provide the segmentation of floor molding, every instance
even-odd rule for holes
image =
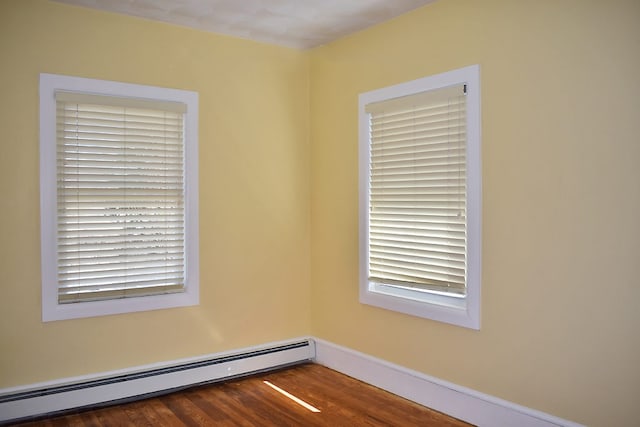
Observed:
[[[314,338],[316,353],[315,362],[415,402],[478,426],[497,427],[585,427],[580,424],[566,420],[470,389],[423,374],[321,339]]]
[[[8,389],[0,389],[0,425],[6,422],[88,406],[103,405],[108,403],[191,386],[269,370],[290,364],[312,361],[435,410],[482,427],[585,427],[577,423],[563,419],[420,373],[366,354],[313,337],[304,337],[227,352],[81,377],[70,378]]]

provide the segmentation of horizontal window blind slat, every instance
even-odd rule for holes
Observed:
[[[109,109],[109,107],[143,109],[145,111],[158,111],[180,113],[184,113],[187,111],[184,103],[179,102],[130,98],[102,95],[95,95],[86,93],[66,91],[55,91],[55,97],[58,105],[64,105],[68,106],[81,104],[84,105],[92,105],[99,109]]]
[[[164,160],[155,156],[149,158],[143,159],[137,156],[123,156],[123,159],[112,158],[108,157],[96,160],[95,156],[80,157],[67,153],[60,157],[57,164],[62,168],[82,168],[78,170],[88,170],[97,169],[117,171],[132,171],[149,169],[150,170],[182,170],[182,162],[180,158],[176,158],[168,157]],[[65,173],[63,169],[60,173]]]
[[[368,280],[377,283],[403,289],[407,289],[415,291],[438,292],[460,296],[464,296],[466,293],[466,287],[462,284],[451,283],[435,281],[429,281],[419,280],[412,278],[408,278],[405,280],[399,280],[386,277],[386,278],[371,276]]]
[[[150,141],[142,140],[136,140],[133,147],[129,142],[119,138],[103,139],[81,139],[74,135],[66,133],[62,134],[58,134],[56,147],[59,152],[63,151],[74,152],[119,152],[125,149],[132,152],[155,152],[160,151],[170,153],[183,152],[182,138],[171,139],[163,138],[161,142],[157,142],[157,137]]]
[[[464,259],[455,260],[444,257],[430,257],[422,253],[410,255],[394,252],[389,253],[383,252],[373,252],[371,255],[371,261],[373,264],[386,265],[408,265],[413,266],[422,270],[431,271],[460,276],[464,276],[464,272],[465,266]]]
[[[464,213],[447,203],[437,203],[439,204],[432,203],[427,206],[422,206],[416,203],[409,202],[407,203],[386,203],[378,204],[378,206],[372,208],[371,214],[387,212],[401,213],[404,212],[408,213],[425,212],[430,212],[435,215],[460,216],[465,217]]]
[[[142,155],[172,157],[183,157],[183,152],[182,148],[179,144],[179,140],[174,141],[164,138],[161,143],[155,143],[155,146],[151,145],[144,140],[129,141],[117,140],[80,140],[76,137],[66,137],[56,146],[58,152],[64,152],[69,157],[80,157],[93,155],[118,156],[125,154],[129,156]]]
[[[103,268],[108,269],[112,266],[118,266],[123,265],[124,262],[143,262],[151,266],[160,266],[167,262],[178,262],[184,265],[184,257],[180,256],[178,251],[175,257],[159,256],[155,259],[146,254],[137,256],[129,255],[119,257],[103,258],[98,258],[72,259],[73,262],[64,260],[64,258],[60,260],[60,269],[65,270],[71,268],[81,268],[86,267]]]
[[[135,232],[127,230],[154,230],[161,231],[175,229],[183,229],[183,217],[147,218],[142,218],[128,216],[122,217],[103,218],[99,220],[86,220],[82,221],[80,217],[73,221],[58,221],[58,226],[60,230],[68,233],[79,231],[83,231],[91,234],[95,234],[95,230],[123,230],[120,234],[125,235]]]
[[[123,199],[123,192],[119,189],[102,188],[98,194],[90,189],[69,189],[63,194],[57,198],[59,202],[73,202],[78,204],[78,206],[88,206],[95,205],[104,199],[106,203],[110,203],[107,207],[119,202],[127,203],[130,200],[135,200],[137,206],[143,206],[137,204],[138,201],[155,202],[163,202],[168,196],[177,197],[184,195],[181,189],[174,189],[150,188],[145,190],[144,188],[129,188],[126,195],[127,199]]]
[[[81,253],[94,251],[96,252],[103,251],[107,253],[110,251],[125,251],[133,253],[140,252],[145,253],[151,253],[155,251],[160,251],[164,248],[182,247],[183,243],[182,233],[177,233],[172,236],[167,234],[150,236],[146,239],[140,238],[136,240],[132,239],[124,243],[118,242],[78,243],[61,241],[58,247],[58,253],[67,253],[71,254],[76,253],[79,257]]]
[[[412,282],[416,285],[428,285],[441,288],[438,290],[445,292],[450,290],[446,288],[452,287],[460,289],[464,287],[464,277],[458,277],[435,273],[427,274],[413,275],[412,272],[416,272],[416,270],[407,270],[400,268],[390,268],[377,270],[370,277],[376,278],[383,281],[391,280],[392,281],[403,281]]]
[[[460,239],[457,243],[455,242],[434,238],[419,238],[415,236],[392,236],[378,235],[371,238],[371,246],[377,245],[381,247],[388,247],[390,248],[396,245],[400,247],[418,247],[428,251],[447,251],[456,254],[464,254],[465,246],[465,239]]]
[[[170,277],[166,279],[149,277],[150,278],[139,278],[139,280],[133,280],[126,282],[112,282],[106,281],[102,283],[75,285],[67,283],[63,286],[60,286],[60,292],[67,294],[74,292],[80,293],[122,290],[123,291],[147,288],[170,288],[179,285],[184,286],[184,277]]]
[[[384,230],[377,230],[371,233],[372,234],[370,246],[372,252],[377,245],[377,251],[381,251],[387,248],[390,252],[394,252],[398,249],[415,250],[421,250],[439,252],[450,252],[453,254],[459,254],[461,249],[465,247],[466,237],[464,233],[452,234],[447,235],[446,231],[439,234],[427,235],[428,231],[414,229],[413,232],[400,232]]]
[[[147,274],[143,273],[136,274],[132,273],[130,274],[107,276],[109,275],[99,276],[93,276],[85,278],[76,278],[66,281],[59,278],[59,289],[71,288],[78,289],[97,286],[101,287],[105,286],[125,288],[127,287],[132,288],[152,284],[156,286],[163,285],[167,283],[174,284],[184,282],[183,273],[170,271],[169,273],[161,272],[151,272]]]
[[[429,164],[424,164],[417,168],[407,168],[402,166],[390,165],[383,167],[378,166],[370,172],[371,183],[374,184],[386,179],[417,179],[439,173],[444,173],[460,175],[461,171],[465,171],[465,167],[463,161],[465,159],[459,159],[459,161],[453,163],[444,161],[436,162]]]
[[[120,209],[127,206],[137,209],[142,209],[146,208],[151,209],[168,206],[179,207],[183,207],[183,201],[179,199],[165,199],[166,193],[158,190],[156,195],[139,194],[134,194],[137,192],[131,192],[128,196],[136,195],[135,200],[123,198],[122,194],[111,192],[116,194],[106,194],[101,197],[94,195],[84,195],[80,197],[75,191],[58,198],[58,201],[62,203],[74,203],[69,209],[95,209],[104,206],[104,209]],[[99,204],[104,198],[104,205]],[[174,195],[182,194],[176,191]],[[58,209],[59,212],[64,209]]]
[[[131,223],[133,216],[126,217],[124,212],[118,214],[106,215],[92,214],[94,215],[84,214],[78,214],[72,211],[67,211],[58,216],[58,222],[59,226],[88,223],[92,223],[96,224],[116,221],[119,217],[119,223]],[[170,211],[162,212],[159,209],[157,214],[153,211],[147,214],[136,214],[137,221],[152,221],[159,222],[163,224],[171,224],[171,227],[175,226],[182,228],[180,224],[184,219],[181,212],[177,211],[173,212]]]
[[[170,203],[170,199],[161,203],[141,205],[137,204],[129,206],[122,204],[114,204],[112,207],[105,204],[98,206],[93,206],[81,203],[64,208],[60,208],[57,210],[59,218],[83,216],[92,217],[101,217],[113,215],[121,215],[125,212],[130,215],[160,215],[167,216],[178,215],[183,216],[183,209],[176,203],[180,200],[173,200],[176,204]]]
[[[145,231],[149,234],[152,230],[156,235],[159,231],[164,234],[171,233],[182,233],[184,220],[181,216],[173,219],[150,220],[146,219],[142,222],[135,222],[131,220],[111,221],[97,221],[84,223],[80,221],[68,220],[66,221],[58,220],[58,226],[62,232],[72,237],[111,236],[122,236],[133,235]]]
[[[107,195],[120,194],[130,198],[140,193],[150,193],[165,196],[168,203],[172,194],[177,196],[181,195],[183,186],[180,182],[160,184],[156,182],[141,181],[135,182],[128,186],[126,181],[116,181],[112,182],[106,181],[95,181],[86,183],[73,181],[69,185],[69,181],[61,180],[60,183],[64,182],[66,185],[65,191],[61,194],[62,198],[70,197],[81,197],[85,194],[91,193],[96,194],[103,194]]]
[[[371,276],[375,277],[395,279],[396,280],[404,280],[411,278],[418,283],[422,282],[425,283],[436,284],[433,282],[440,282],[444,284],[455,284],[464,285],[464,276],[460,276],[452,275],[429,271],[422,270],[418,268],[411,268],[411,265],[391,266],[383,266],[372,263]]]
[[[394,218],[377,218],[371,221],[371,227],[374,229],[382,229],[389,228],[391,229],[407,227],[416,228],[425,228],[437,232],[460,233],[465,233],[466,229],[465,225],[463,221],[456,223],[445,221],[438,222],[421,218],[405,220]]]
[[[112,126],[99,126],[95,124],[80,125],[79,123],[68,123],[58,122],[58,126],[66,126],[63,128],[58,128],[56,135],[59,142],[68,144],[72,141],[78,141],[79,144],[84,145],[91,141],[121,142],[126,141],[156,142],[159,143],[165,142],[174,145],[178,143],[183,134],[183,129],[166,123],[162,124],[124,123],[119,123],[123,126],[117,127],[118,123],[116,122],[111,123]]]
[[[465,121],[467,116],[463,113],[449,112],[429,117],[409,114],[404,117],[393,120],[382,118],[373,117],[370,122],[370,137],[373,139],[404,134],[409,132],[422,133],[441,133],[449,135],[466,131]]]
[[[464,221],[465,217],[464,212],[462,212],[458,209],[427,209],[419,207],[411,208],[413,207],[405,208],[392,207],[390,208],[376,208],[370,212],[370,216],[372,219],[387,218],[395,218],[405,216],[419,216],[429,221],[447,223],[453,218],[460,221]]]
[[[429,153],[438,152],[452,153],[452,150],[456,150],[457,153],[464,153],[464,140],[456,138],[454,141],[444,142],[442,141],[448,138],[442,138],[440,139],[428,140],[414,141],[407,142],[403,141],[376,144],[371,146],[371,159],[378,159],[384,156],[391,156],[401,154]]]
[[[59,281],[59,290],[69,289],[82,290],[88,288],[109,286],[112,289],[120,289],[140,287],[147,285],[161,286],[167,284],[176,284],[185,282],[182,274],[178,272],[163,272],[158,274],[151,273],[146,275],[141,274],[114,275],[111,277],[89,277],[85,279],[72,278],[68,281],[62,280]],[[74,284],[67,287],[67,283]],[[158,279],[159,274],[162,278]]]
[[[452,202],[453,203],[463,204],[466,191],[466,184],[453,181],[434,180],[426,184],[412,183],[404,187],[397,184],[393,185],[387,185],[383,188],[379,188],[372,195],[372,199],[379,200],[393,200],[405,197],[412,198],[413,193],[420,198],[429,199],[430,196],[436,196]]]
[[[424,109],[432,108],[443,105],[448,105],[454,100],[460,100],[464,95],[464,85],[455,85],[450,87],[417,93],[406,96],[388,99],[377,102],[371,103],[365,106],[365,112],[375,114],[383,114],[387,111],[401,112],[405,110]]]
[[[436,244],[448,247],[459,246],[463,247],[466,239],[465,231],[433,230],[422,228],[414,227],[396,228],[372,227],[370,234],[371,245],[375,244],[379,241],[384,241],[388,244],[395,242],[408,242],[428,244]]]
[[[385,223],[371,223],[371,233],[375,234],[406,235],[427,235],[431,237],[457,239],[464,238],[465,234],[464,228],[458,231],[456,231],[451,228],[442,229],[432,228],[429,224],[417,223],[405,223],[400,225]],[[464,223],[460,225],[464,227]]]
[[[425,138],[432,138],[438,136],[455,136],[459,134],[464,134],[465,130],[464,121],[459,118],[454,120],[446,119],[430,122],[420,122],[414,121],[410,123],[398,124],[391,126],[383,122],[379,123],[372,123],[370,133],[371,140],[375,143],[382,141],[386,141],[405,140]]]
[[[181,150],[180,143],[183,137],[181,134],[164,132],[155,134],[149,132],[136,134],[130,133],[124,135],[105,133],[84,133],[75,131],[59,133],[57,137],[58,142],[57,147],[59,151],[63,149],[72,153],[81,152],[89,150],[97,151],[101,149],[107,152],[117,150],[125,151],[142,150],[164,150],[168,152],[176,152]],[[156,148],[150,148],[150,144],[156,144]]]
[[[72,274],[99,271],[109,272],[110,271],[124,271],[128,268],[136,269],[137,268],[165,269],[180,267],[184,258],[180,256],[175,257],[159,256],[154,259],[147,256],[130,256],[126,255],[119,258],[120,259],[113,258],[108,261],[103,260],[93,263],[78,263],[76,264],[68,263],[62,266],[60,270],[61,274]]]
[[[158,287],[148,286],[150,287],[122,290],[113,290],[97,292],[92,292],[84,293],[75,291],[69,294],[61,293],[59,296],[59,303],[64,304],[82,301],[82,302],[108,300],[122,298],[127,298],[141,296],[162,295],[164,294],[184,292],[184,288],[182,284],[177,284],[177,285]]]
[[[84,170],[91,170],[90,165],[95,165],[99,168],[105,164],[110,168],[114,168],[113,162],[118,162],[122,163],[115,169],[121,169],[125,170],[147,165],[158,165],[164,169],[181,169],[184,162],[184,157],[182,152],[173,149],[169,150],[159,149],[155,150],[145,149],[128,150],[124,151],[117,147],[110,148],[96,147],[90,152],[88,147],[82,151],[78,151],[75,146],[58,146],[58,158],[56,164],[61,167],[71,163],[75,167],[80,167]]]
[[[408,197],[403,198],[399,197],[394,199],[390,197],[385,198],[379,197],[373,197],[370,199],[376,203],[376,207],[372,208],[372,213],[379,213],[380,210],[406,210],[410,209],[417,210],[423,210],[425,214],[441,214],[446,212],[450,218],[457,216],[464,220],[465,216],[463,211],[466,207],[459,198],[449,199],[450,195],[443,194],[439,197],[434,193],[433,195],[425,196],[422,200],[412,199]]]
[[[171,112],[166,110],[131,108],[124,106],[112,106],[83,103],[85,104],[59,102],[56,106],[58,113],[57,119],[64,116],[73,117],[87,117],[100,119],[119,118],[124,116],[134,118],[138,117],[147,120],[152,120],[156,119],[169,120],[173,119],[182,120],[183,115],[182,112]]]
[[[407,201],[421,202],[423,203],[432,201],[437,202],[444,201],[457,206],[463,205],[465,191],[465,187],[460,185],[455,185],[447,183],[443,183],[439,185],[412,187],[414,191],[413,194],[405,189],[399,188],[387,188],[377,191],[371,195],[371,200],[375,202],[391,202],[398,201],[402,202]]]
[[[371,176],[371,180],[376,190],[383,190],[387,188],[417,188],[431,184],[436,184],[446,182],[466,183],[466,178],[460,176],[459,172],[454,170],[450,171],[445,170],[443,171],[438,171],[415,174],[408,173],[402,174],[395,174],[392,176],[381,175]]]
[[[79,256],[81,253],[100,250],[107,251],[117,250],[122,251],[140,252],[146,249],[145,253],[149,253],[167,248],[178,247],[182,246],[182,236],[177,234],[173,235],[164,234],[160,236],[151,236],[147,239],[130,239],[126,242],[121,239],[106,239],[108,238],[96,239],[85,238],[77,239],[66,239],[58,244],[58,248],[59,254],[68,253],[70,256],[75,253]]]
[[[142,252],[146,254],[162,251],[167,248],[178,248],[182,246],[183,242],[181,235],[171,235],[151,236],[147,240],[143,239],[129,239],[128,241],[103,239],[96,239],[92,241],[91,239],[65,239],[68,241],[63,241],[58,244],[58,253],[61,255],[67,253],[71,256],[75,253],[78,256],[85,252],[89,252],[103,250],[105,254],[111,251],[138,253]]]
[[[452,263],[460,268],[464,266],[465,258],[463,253],[456,253],[445,248],[439,251],[435,248],[424,248],[421,244],[414,247],[406,245],[389,245],[379,246],[372,243],[370,250],[371,256],[375,257],[394,256],[403,256],[428,259],[441,260]]]
[[[129,111],[118,111],[114,114],[104,113],[89,113],[81,111],[59,110],[58,110],[59,115],[55,122],[66,129],[110,129],[116,132],[122,132],[122,128],[129,127],[136,129],[161,129],[182,131],[182,117],[177,115],[166,115],[150,116],[136,115]]]
[[[459,166],[458,170],[463,170],[464,164],[464,159],[460,159],[456,161],[450,161],[446,158],[437,158],[430,161],[428,160],[421,163],[420,165],[416,165],[411,168],[408,168],[402,165],[395,164],[379,165],[372,166],[370,175],[374,177],[388,175],[414,173],[418,174],[427,173],[433,170],[439,170],[443,169],[448,170],[456,170],[454,166]]]
[[[91,120],[76,116],[58,119],[56,123],[58,127],[56,131],[57,136],[71,137],[72,135],[85,136],[95,134],[99,136],[104,135],[122,136],[151,135],[159,137],[177,137],[183,134],[183,130],[181,120],[177,119],[160,118],[148,121],[136,120],[129,118],[121,120]]]
[[[59,257],[70,261],[74,259],[79,259],[83,257],[108,257],[121,256],[126,262],[126,257],[138,255],[146,257],[151,256],[157,256],[182,250],[184,246],[183,240],[178,238],[167,238],[156,242],[155,244],[151,241],[146,241],[130,242],[126,245],[119,242],[83,243],[79,244],[72,242],[68,244],[59,244],[57,253]]]
[[[459,127],[464,128],[466,113],[462,110],[453,108],[449,109],[443,109],[433,114],[422,114],[418,111],[408,111],[404,113],[391,116],[371,116],[369,124],[372,133],[377,130],[388,130],[392,132],[399,129],[422,128],[427,129],[431,128],[436,129],[453,129]]]
[[[57,126],[56,135],[67,139],[74,135],[85,137],[79,139],[87,140],[86,136],[94,134],[98,136],[107,135],[112,135],[116,137],[126,136],[130,135],[135,136],[154,135],[160,137],[166,136],[176,138],[184,133],[181,119],[174,119],[163,117],[146,121],[142,120],[134,120],[130,118],[124,119],[113,119],[97,120],[84,118],[77,116],[68,116],[56,121]]]
[[[74,210],[72,209],[64,212],[61,216],[58,221],[59,226],[66,227],[66,231],[82,229],[77,226],[93,225],[98,229],[102,228],[106,229],[119,228],[125,229],[124,226],[128,225],[129,229],[146,225],[148,229],[151,226],[158,227],[164,225],[161,229],[167,229],[179,227],[182,228],[179,222],[184,221],[184,216],[180,213],[170,213],[166,215],[154,215],[152,209],[150,214],[142,217],[136,221],[134,216],[124,216],[124,212],[116,215],[94,217],[85,215],[76,215]],[[111,224],[115,224],[110,227],[100,227],[101,224]],[[86,231],[96,234],[89,228],[85,228]]]
[[[183,276],[183,270],[180,265],[176,266],[170,264],[162,267],[140,266],[135,266],[123,264],[121,269],[112,269],[85,271],[75,271],[71,272],[63,271],[59,272],[59,282],[62,287],[67,281],[75,285],[105,283],[127,283],[134,282],[140,279],[155,278],[161,275],[164,281],[170,277],[174,278]]]
[[[417,169],[424,165],[430,165],[437,162],[444,163],[451,165],[460,165],[464,164],[465,154],[463,149],[454,149],[448,152],[430,153],[409,153],[393,155],[389,154],[384,154],[377,156],[373,156],[372,159],[375,163],[375,167],[371,169],[375,172],[378,168],[393,167],[403,167],[411,169]],[[463,170],[465,168],[458,168]]]
[[[134,292],[137,290],[150,289],[152,288],[169,290],[174,289],[184,290],[184,277],[176,277],[165,280],[153,279],[134,281],[125,284],[121,283],[105,283],[89,285],[78,285],[66,284],[60,287],[60,294],[70,297],[75,293],[79,294],[88,293],[95,293],[114,292],[118,291],[125,292]]]
[[[441,264],[436,264],[436,260],[430,260],[426,258],[409,260],[404,260],[387,256],[383,258],[379,257],[372,257],[370,261],[372,274],[380,273],[384,272],[388,273],[392,272],[401,273],[414,273],[417,277],[428,278],[434,280],[443,280],[449,282],[460,283],[464,283],[464,264],[459,268],[454,268],[451,266],[443,266]]]
[[[371,123],[385,122],[392,123],[400,123],[415,119],[419,119],[427,121],[436,121],[443,117],[464,115],[466,112],[464,97],[459,97],[444,103],[434,103],[422,106],[415,105],[414,108],[392,109],[388,109],[376,113],[371,116]]]
[[[413,132],[406,132],[402,134],[392,135],[383,135],[371,138],[372,146],[377,149],[382,144],[386,143],[398,145],[406,145],[408,141],[416,141],[422,144],[418,145],[428,145],[431,143],[435,143],[445,138],[452,137],[453,141],[457,142],[461,139],[465,138],[467,136],[462,132],[458,131],[451,133],[445,129],[443,130],[439,130],[419,132],[411,133]]]
[[[59,253],[59,261],[61,266],[66,267],[73,265],[102,264],[117,264],[124,261],[131,260],[144,260],[153,263],[159,260],[168,260],[179,259],[184,261],[183,248],[177,245],[175,248],[167,247],[156,253],[149,252],[133,253],[120,250],[100,252],[101,253],[77,253],[73,252],[68,254],[64,253]]]

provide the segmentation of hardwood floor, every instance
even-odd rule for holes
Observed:
[[[405,426],[432,426],[455,427],[470,425],[396,396],[321,366],[313,364],[304,364],[283,370],[217,384],[190,389],[141,401],[92,410],[79,412],[53,418],[17,424],[22,427],[31,426],[179,426]],[[320,412],[313,412],[265,383],[265,380],[286,393],[296,397]]]

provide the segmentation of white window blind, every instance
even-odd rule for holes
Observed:
[[[369,212],[368,280],[375,283],[416,290],[464,296],[466,292],[466,103],[465,84],[367,104],[364,108],[370,117]]]
[[[57,258],[58,303],[67,303],[181,292],[185,287],[185,223],[184,116],[186,105],[179,102],[155,101],[56,91]]]

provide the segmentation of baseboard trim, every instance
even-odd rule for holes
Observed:
[[[580,424],[566,420],[467,388],[426,375],[321,339],[314,338],[316,354],[315,362],[420,404],[481,427],[485,426],[490,427],[585,427]]]
[[[71,378],[7,389],[0,389],[0,424],[87,407],[98,406],[160,394],[187,387],[215,382],[275,369],[281,367],[313,360],[315,355],[314,341],[306,337],[292,340],[276,342],[229,352],[212,354],[201,357],[186,359],[87,376]]]
[[[200,384],[210,383],[244,375],[266,371],[301,362],[312,361],[420,404],[481,427],[585,427],[580,424],[563,419],[430,376],[318,338],[304,337],[227,352],[87,376],[64,379],[14,388],[0,389],[0,424],[88,406],[102,406],[113,402],[153,395]]]

